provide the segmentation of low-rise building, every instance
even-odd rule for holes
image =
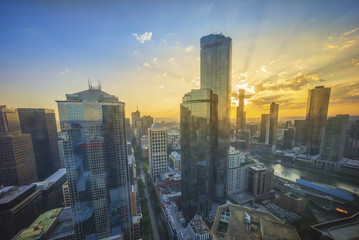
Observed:
[[[14,240],[60,240],[69,240],[74,239],[74,232],[72,219],[71,208],[67,207],[68,208],[58,208],[50,210],[42,214],[28,227],[19,232],[13,239]]]
[[[292,211],[298,213],[305,211],[307,203],[307,200],[298,194],[291,192],[284,193],[282,192],[280,196],[280,202],[279,206],[284,209],[290,211]]]
[[[267,144],[261,143],[251,143],[250,150],[257,153],[274,153],[276,149],[276,145]]]
[[[301,240],[294,226],[285,224],[279,219],[270,213],[263,211],[232,204],[226,204],[219,207],[211,230],[211,236],[213,240],[222,240],[245,239],[257,240],[268,239],[295,240]]]

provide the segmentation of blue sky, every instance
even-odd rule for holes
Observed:
[[[117,96],[127,104],[127,115],[138,106],[143,113],[161,117],[178,117],[181,98],[187,92],[199,86],[199,37],[212,33],[222,33],[233,38],[233,93],[243,86],[248,92],[248,115],[254,117],[267,110],[271,101],[280,102],[282,116],[304,113],[308,89],[319,84],[333,87],[329,114],[345,113],[359,114],[359,110],[354,108],[358,101],[359,79],[359,37],[359,1],[353,1],[80,1],[0,1],[0,104],[16,107],[46,107],[58,110],[54,100],[64,99],[66,94],[86,89],[88,77],[94,82],[101,78],[104,91]],[[343,103],[347,107],[343,113]]]

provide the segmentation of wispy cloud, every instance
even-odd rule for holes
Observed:
[[[67,68],[65,68],[66,73],[67,72],[69,72],[71,71]]]
[[[152,36],[152,32],[145,32],[145,33],[141,35],[134,33],[130,34],[135,37],[139,42],[144,43],[147,41],[151,41]]]
[[[153,57],[153,61],[156,62],[159,60],[155,57],[154,59]]]
[[[151,68],[152,66],[147,62],[145,62],[143,66],[147,68]]]
[[[353,33],[359,29],[359,27],[355,28],[349,31],[344,33],[344,35],[348,35],[352,33]]]
[[[185,50],[187,52],[192,52],[194,50],[194,46],[190,45],[191,46],[186,47]]]
[[[25,30],[30,33],[34,34],[38,33],[36,31],[31,28],[26,28]]]

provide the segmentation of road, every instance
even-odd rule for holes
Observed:
[[[145,184],[145,187],[144,191],[146,199],[148,200],[147,205],[149,211],[149,215],[151,220],[151,223],[152,231],[154,239],[161,239],[159,234],[157,222],[155,216],[155,215],[151,202],[151,198],[150,198],[146,182],[145,177],[143,173],[142,166],[141,167],[141,178]]]

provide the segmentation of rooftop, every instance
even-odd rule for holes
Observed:
[[[51,186],[57,182],[66,175],[66,169],[64,168],[62,168],[58,170],[46,179],[44,181],[35,183],[41,190],[46,190],[50,188]]]
[[[71,208],[57,208],[48,211],[40,215],[30,226],[19,233],[14,239],[19,240],[25,240],[46,239],[52,239],[52,237],[61,237],[73,234],[72,218],[71,215]]]
[[[12,201],[16,198],[28,191],[29,189],[34,187],[35,185],[33,184],[29,184],[31,185],[19,186],[11,186],[0,189],[0,205],[2,204],[6,204]]]
[[[315,225],[311,227],[325,235],[331,239],[341,240],[350,239],[359,239],[359,213],[356,213],[356,214],[350,217],[338,219],[333,221],[326,222]]]
[[[169,155],[175,160],[181,160],[181,154],[177,153],[179,152],[174,151]]]
[[[263,211],[232,204],[226,204],[219,207],[212,227],[211,234],[213,240],[222,239],[226,240],[239,239],[250,240],[261,239],[259,240],[266,239],[297,240],[300,239],[294,226],[285,224],[280,220],[270,213]]]
[[[119,101],[117,97],[113,95],[111,95],[101,90],[101,87],[95,87],[89,86],[89,89],[87,90],[71,94],[66,94],[66,101],[56,101],[59,102],[81,102],[85,101],[98,102],[115,103],[119,103]]]

